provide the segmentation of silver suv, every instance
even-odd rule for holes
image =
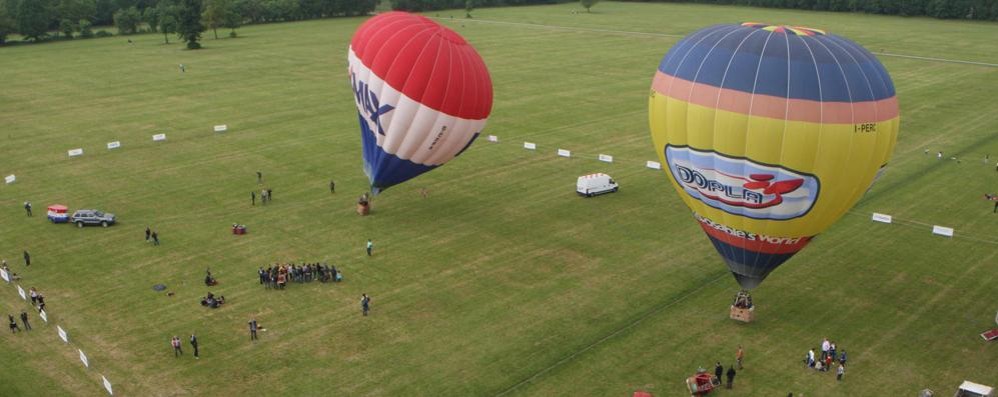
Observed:
[[[85,225],[99,225],[106,227],[116,222],[115,214],[108,214],[98,210],[84,209],[75,211],[70,217],[69,221],[76,224],[77,226],[81,228]]]

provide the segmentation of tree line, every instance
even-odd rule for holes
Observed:
[[[577,0],[391,0],[393,10],[399,10],[417,12],[434,10],[451,9],[465,9],[469,11],[477,7],[490,7],[513,6],[563,3]]]
[[[877,14],[908,16],[925,16],[943,19],[998,20],[998,0],[624,0],[628,1],[653,2],[696,3],[733,5],[825,11],[858,12]]]
[[[79,37],[83,38],[111,35],[104,30],[93,33],[93,27],[114,25],[120,34],[132,34],[142,32],[159,32],[164,34],[164,39],[168,41],[171,34],[184,35],[180,32],[191,30],[203,31],[210,28],[217,39],[217,28],[232,28],[230,35],[234,36],[236,27],[249,23],[262,23],[335,17],[363,15],[373,12],[379,0],[0,0],[0,45],[4,45],[11,34],[20,34],[25,40],[38,41]]]

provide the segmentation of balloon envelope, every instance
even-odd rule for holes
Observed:
[[[492,87],[487,68],[478,53],[458,34],[425,17],[401,12],[387,12],[371,18],[359,27],[352,38],[348,54],[349,74],[357,108],[362,139],[364,167],[374,193],[417,176],[445,163],[458,155],[470,145],[483,129],[492,106]]]
[[[857,202],[889,160],[898,133],[899,113],[893,82],[882,64],[870,53],[849,39],[808,28],[747,23],[712,26],[692,33],[673,46],[662,60],[653,80],[649,102],[649,119],[653,143],[674,188],[689,208],[744,290],[755,288],[774,269],[807,245],[814,236],[825,230]]]

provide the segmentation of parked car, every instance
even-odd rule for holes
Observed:
[[[596,195],[618,191],[619,186],[609,175],[601,173],[595,173],[578,177],[577,184],[577,193],[582,196],[589,197]]]
[[[85,225],[99,225],[106,227],[115,223],[116,219],[114,214],[109,214],[98,210],[86,209],[76,210],[70,217],[69,221],[81,228]]]

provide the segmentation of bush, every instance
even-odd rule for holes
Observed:
[[[187,44],[187,49],[193,50],[200,49],[201,47],[200,43],[196,41],[188,41]]]
[[[101,38],[106,37],[110,37],[114,35],[104,30],[98,30],[100,31],[96,32],[95,37]]]
[[[90,38],[94,37],[94,33],[91,28],[92,24],[89,20],[85,19],[81,19],[79,22],[80,36],[83,38]]]
[[[237,37],[237,33],[235,31],[231,31],[229,34],[230,39],[231,38],[235,38]]]

